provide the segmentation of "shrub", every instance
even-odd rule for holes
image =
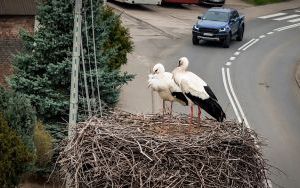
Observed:
[[[34,142],[36,149],[36,158],[35,165],[38,169],[47,167],[51,161],[53,153],[53,149],[52,138],[48,132],[46,131],[44,126],[41,121],[38,121],[36,124],[34,131]]]
[[[5,118],[8,122],[8,126],[14,130],[15,130],[17,134],[18,134],[25,145],[32,151],[34,151],[33,135],[34,127],[36,120],[36,116],[35,111],[31,105],[30,100],[27,98],[22,94],[17,93],[9,91],[7,91],[1,87],[0,88],[0,110],[2,111]]]
[[[262,5],[274,3],[283,2],[288,1],[286,0],[245,0],[245,1],[250,3],[253,4],[258,5]]]
[[[29,151],[26,147],[22,142],[20,138],[14,131],[14,130],[9,127],[7,122],[4,117],[0,112],[0,183],[1,187],[13,187],[19,184],[20,177],[23,173],[27,171],[27,166],[32,162],[33,158]]]

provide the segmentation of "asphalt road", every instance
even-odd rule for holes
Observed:
[[[233,41],[229,49],[224,49],[220,44],[212,42],[202,43],[196,46],[192,45],[191,34],[191,27],[197,15],[206,10],[207,8],[193,6],[185,8],[179,7],[177,11],[167,8],[147,6],[141,11],[139,7],[130,8],[125,5],[125,8],[139,19],[150,23],[150,28],[139,24],[134,27],[132,22],[126,24],[131,25],[130,30],[134,36],[136,51],[129,59],[129,65],[125,70],[137,74],[136,79],[125,88],[121,97],[122,104],[127,110],[135,112],[149,112],[151,108],[156,113],[161,107],[160,100],[151,100],[150,92],[145,86],[149,69],[157,62],[164,64],[167,71],[171,71],[178,65],[178,59],[182,56],[188,57],[190,61],[189,69],[204,79],[211,87],[218,98],[229,119],[242,119],[264,139],[267,145],[264,149],[265,156],[273,166],[283,171],[281,173],[273,168],[270,177],[273,187],[285,187],[292,188],[300,187],[300,90],[296,83],[294,76],[295,66],[300,60],[300,26],[288,29],[282,28],[282,31],[274,31],[274,29],[294,24],[285,20],[277,21],[270,19],[258,19],[252,13],[250,21],[246,20],[246,30],[243,42]],[[174,111],[188,113],[189,108],[174,104]],[[294,10],[282,11],[287,15],[300,14]],[[252,45],[241,47],[249,41],[253,41]],[[157,26],[158,30],[152,28],[151,24]],[[164,17],[170,17],[167,21],[163,21]],[[163,33],[158,29],[163,27]],[[180,28],[178,33],[175,28]],[[135,92],[138,87],[140,92]],[[229,89],[227,93],[225,86]],[[237,9],[242,8],[237,5]]]
[[[167,54],[170,63],[167,63],[167,70],[171,70],[176,66],[178,57],[183,56],[187,56],[191,62],[190,70],[194,72],[204,79],[212,88],[230,119],[236,119],[237,117],[232,106],[224,86],[222,68],[224,68],[225,78],[228,78],[227,69],[229,69],[232,87],[250,127],[257,131],[262,137],[266,139],[268,146],[264,148],[265,157],[269,160],[271,164],[283,171],[272,169],[273,174],[269,177],[273,182],[273,187],[285,187],[292,188],[300,187],[300,91],[294,77],[294,73],[296,65],[300,60],[300,26],[272,33],[274,29],[294,24],[284,21],[277,21],[270,19],[255,19],[246,23],[246,30],[244,41],[240,42],[234,41],[229,49],[222,48],[221,45],[214,43],[203,43],[199,46],[193,46],[191,40],[191,35],[181,41],[181,47],[175,50],[173,54]],[[238,48],[252,39],[260,39],[245,50]],[[176,110],[186,113],[188,109],[177,105]],[[238,108],[237,103],[233,98],[239,117],[243,120],[243,116]],[[294,14],[295,10],[283,12],[289,15]],[[227,83],[227,87],[230,88],[228,80],[225,79]],[[229,91],[232,98],[233,92]]]

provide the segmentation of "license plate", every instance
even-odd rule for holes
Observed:
[[[204,36],[213,36],[213,34],[211,33],[203,33]]]

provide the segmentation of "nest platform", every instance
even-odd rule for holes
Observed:
[[[254,131],[247,129],[244,125],[231,121],[220,123],[214,120],[206,119],[198,123],[196,119],[190,124],[189,116],[183,115],[174,116],[155,114],[144,115],[140,114],[133,114],[121,111],[109,111],[101,118],[94,117],[77,125],[74,137],[64,143],[58,161],[59,171],[63,178],[70,177],[71,187],[134,187],[153,187],[157,188],[176,187],[188,187],[195,188],[206,187],[227,188],[231,187],[240,188],[266,188],[266,174],[268,166],[262,155],[260,147],[261,143]]]

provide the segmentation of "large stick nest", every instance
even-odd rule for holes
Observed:
[[[244,127],[244,125],[229,121],[221,123],[209,119],[203,120],[199,123],[195,121],[190,125],[188,116],[180,115],[171,117],[167,116],[163,117],[157,114],[151,115],[137,115],[124,112],[114,111],[106,114],[101,118],[94,117],[83,123],[79,123],[76,128],[76,133],[72,139],[66,141],[58,161],[60,172],[64,178],[69,177],[72,187],[153,187],[157,188],[176,187],[234,187],[239,188],[246,187],[265,188],[267,164],[263,158],[259,147],[261,143],[253,131]]]

